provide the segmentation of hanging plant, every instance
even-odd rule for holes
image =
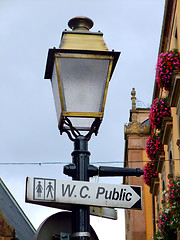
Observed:
[[[168,208],[163,210],[159,215],[158,219],[157,220],[157,232],[155,238],[155,240],[167,240],[171,239],[172,240],[176,240],[177,238],[177,231],[180,227],[180,179],[180,175],[179,175],[174,178],[174,179],[169,181],[169,183],[168,188],[166,192],[167,200],[167,206]]]
[[[160,139],[160,133],[155,133],[151,134],[148,138],[148,139],[146,143],[146,152],[149,159],[154,160],[156,159],[156,155],[158,151],[164,151],[164,147],[161,142]]]
[[[168,189],[166,193],[167,195],[167,199],[169,206],[170,209],[173,214],[172,219],[172,223],[176,228],[180,228],[180,175],[179,175],[174,178],[176,179],[174,179],[169,182]]]
[[[157,98],[154,100],[150,109],[150,113],[149,117],[150,123],[152,128],[156,128],[155,127],[160,130],[162,122],[162,118],[165,117],[171,116],[170,106],[169,106],[167,102],[167,98],[163,98],[159,97],[161,98]]]
[[[157,171],[155,171],[154,163],[151,161],[149,163],[148,161],[144,167],[143,166],[144,173],[143,177],[145,184],[147,184],[149,186],[151,185],[151,181],[153,177],[154,178],[158,177],[158,175]]]
[[[155,240],[176,240],[177,238],[176,228],[172,223],[172,219],[173,213],[167,208],[168,209],[164,209],[159,215],[157,222],[157,232],[155,238]]]
[[[172,77],[173,71],[178,70],[180,70],[180,51],[179,53],[177,49],[175,49],[165,53],[161,53],[158,58],[156,70],[156,80],[157,82],[159,87],[166,90],[169,90],[170,88]]]

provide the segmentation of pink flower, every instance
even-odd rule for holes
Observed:
[[[173,71],[176,70],[180,70],[180,54],[177,49],[174,49],[169,52],[165,53],[161,53],[158,58],[156,69],[156,80],[160,88],[164,88],[167,90],[171,89],[170,88],[171,83],[171,76]],[[167,81],[168,78],[170,81]]]
[[[161,129],[162,118],[164,117],[171,116],[170,107],[167,102],[167,98],[156,98],[153,102],[151,108],[150,107],[150,112],[149,116],[151,127],[153,128],[155,127],[159,129],[160,127]]]

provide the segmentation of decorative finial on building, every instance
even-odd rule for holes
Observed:
[[[136,93],[135,88],[132,88],[131,95],[133,96],[131,97],[132,103],[132,110],[136,110]]]

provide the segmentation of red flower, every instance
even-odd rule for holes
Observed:
[[[155,134],[151,134],[148,138],[147,142],[146,143],[146,152],[148,156],[149,159],[154,160],[156,159],[156,155],[157,151],[164,151],[164,148],[161,142],[160,141],[160,134],[158,133],[153,133]]]
[[[163,89],[164,87],[167,91],[168,90],[170,89],[172,74],[174,70],[180,70],[180,54],[177,49],[174,49],[169,52],[165,53],[166,54],[161,53],[158,58],[156,70],[156,80],[158,84],[159,87]]]
[[[143,177],[145,184],[147,184],[149,187],[151,183],[151,179],[157,177],[158,177],[158,173],[157,173],[154,168],[154,164],[151,160],[149,163],[148,161],[144,167],[143,166],[144,173]]]
[[[150,123],[152,128],[157,127],[155,128],[159,129],[161,128],[162,120],[163,117],[167,117],[171,115],[170,108],[170,107],[167,103],[167,98],[156,98],[153,102],[151,107],[150,109],[150,113],[149,117]]]

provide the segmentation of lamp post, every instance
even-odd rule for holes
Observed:
[[[103,117],[109,82],[113,73],[115,67],[120,54],[119,52],[109,51],[104,41],[102,32],[89,32],[93,25],[93,21],[85,17],[77,17],[70,20],[68,24],[72,31],[65,30],[62,34],[61,42],[59,48],[49,49],[45,74],[45,79],[51,79],[53,92],[57,115],[58,125],[61,134],[65,131],[74,143],[74,150],[72,153],[72,164],[64,166],[64,173],[69,176],[74,180],[83,181],[89,181],[89,178],[96,175],[105,176],[123,176],[123,174],[137,176],[142,175],[143,170],[137,169],[130,169],[102,167],[98,168],[89,164],[89,159],[88,142],[93,134],[97,135],[99,127]],[[74,205],[72,213],[72,238],[79,240],[86,240],[90,238],[89,229],[89,206],[79,205]]]

